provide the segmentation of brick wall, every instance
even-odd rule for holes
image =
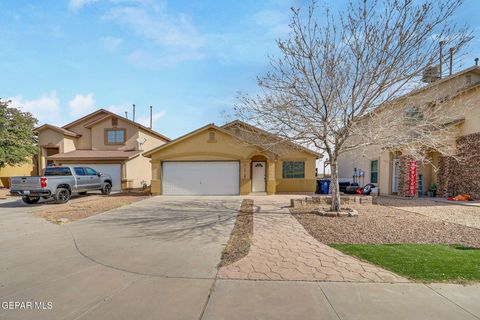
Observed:
[[[458,155],[457,159],[450,157],[440,157],[438,178],[437,195],[441,197],[446,197],[453,196],[464,193],[471,195],[475,199],[480,199],[480,133],[473,134],[461,137],[457,141]]]

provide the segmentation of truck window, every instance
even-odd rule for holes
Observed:
[[[70,169],[67,167],[47,167],[45,170],[44,176],[70,176],[72,175]]]
[[[85,168],[85,171],[87,175],[97,175],[97,173],[94,169],[90,168],[86,167],[88,168]]]
[[[80,167],[75,167],[74,170],[76,175],[81,176],[87,175],[86,174],[84,170],[84,168]]]

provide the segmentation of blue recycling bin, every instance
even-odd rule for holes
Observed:
[[[320,187],[320,194],[327,194],[329,193],[330,181],[331,180],[321,180],[319,181]]]

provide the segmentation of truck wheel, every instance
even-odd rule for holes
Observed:
[[[109,195],[111,192],[112,187],[110,183],[106,182],[105,184],[104,182],[103,188],[102,186],[101,193],[104,195]]]
[[[86,195],[87,193],[87,191],[83,191],[85,192],[78,192],[79,195]]]
[[[68,189],[62,188],[58,188],[55,193],[53,197],[56,203],[60,204],[68,202],[70,198],[70,193]]]
[[[37,203],[40,199],[40,197],[33,197],[23,196],[22,199],[24,203],[29,204],[33,204]]]

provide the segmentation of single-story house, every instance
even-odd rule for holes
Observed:
[[[222,126],[210,124],[196,130],[144,153],[144,156],[151,158],[152,177],[151,190],[153,194],[176,195],[246,195],[252,193],[263,194],[292,193],[313,193],[316,189],[316,160],[323,156],[319,153],[293,143],[283,140],[257,128],[237,120]],[[251,139],[247,142],[243,133],[248,130],[251,135],[278,141],[278,145],[268,147],[259,138],[257,142]]]
[[[49,124],[45,124],[35,129],[38,135],[38,167],[41,174],[47,165],[72,165],[87,166],[112,176],[113,183],[112,190],[120,190],[138,188],[149,184],[152,178],[150,160],[144,156],[145,151],[155,148],[170,141],[170,139],[155,131],[136,122],[103,109],[100,109],[61,127]]]
[[[416,196],[427,195],[432,186],[436,186],[437,196],[444,197],[465,193],[469,194],[475,198],[480,200],[480,67],[474,66],[436,81],[424,87],[399,98],[400,103],[404,98],[412,96],[426,97],[434,96],[438,93],[442,95],[441,103],[448,103],[447,108],[465,108],[465,115],[458,119],[453,119],[449,125],[455,126],[454,136],[449,137],[451,142],[457,151],[458,158],[466,160],[459,163],[456,158],[443,156],[436,150],[426,150],[430,163],[418,164],[416,170]],[[409,185],[410,179],[410,157],[400,148],[394,151],[388,151],[374,145],[344,153],[340,156],[338,166],[340,181],[351,181],[355,180],[361,184],[374,183],[379,189],[380,194],[405,196],[410,195]],[[403,107],[407,113],[415,105],[401,104],[394,107]]]

